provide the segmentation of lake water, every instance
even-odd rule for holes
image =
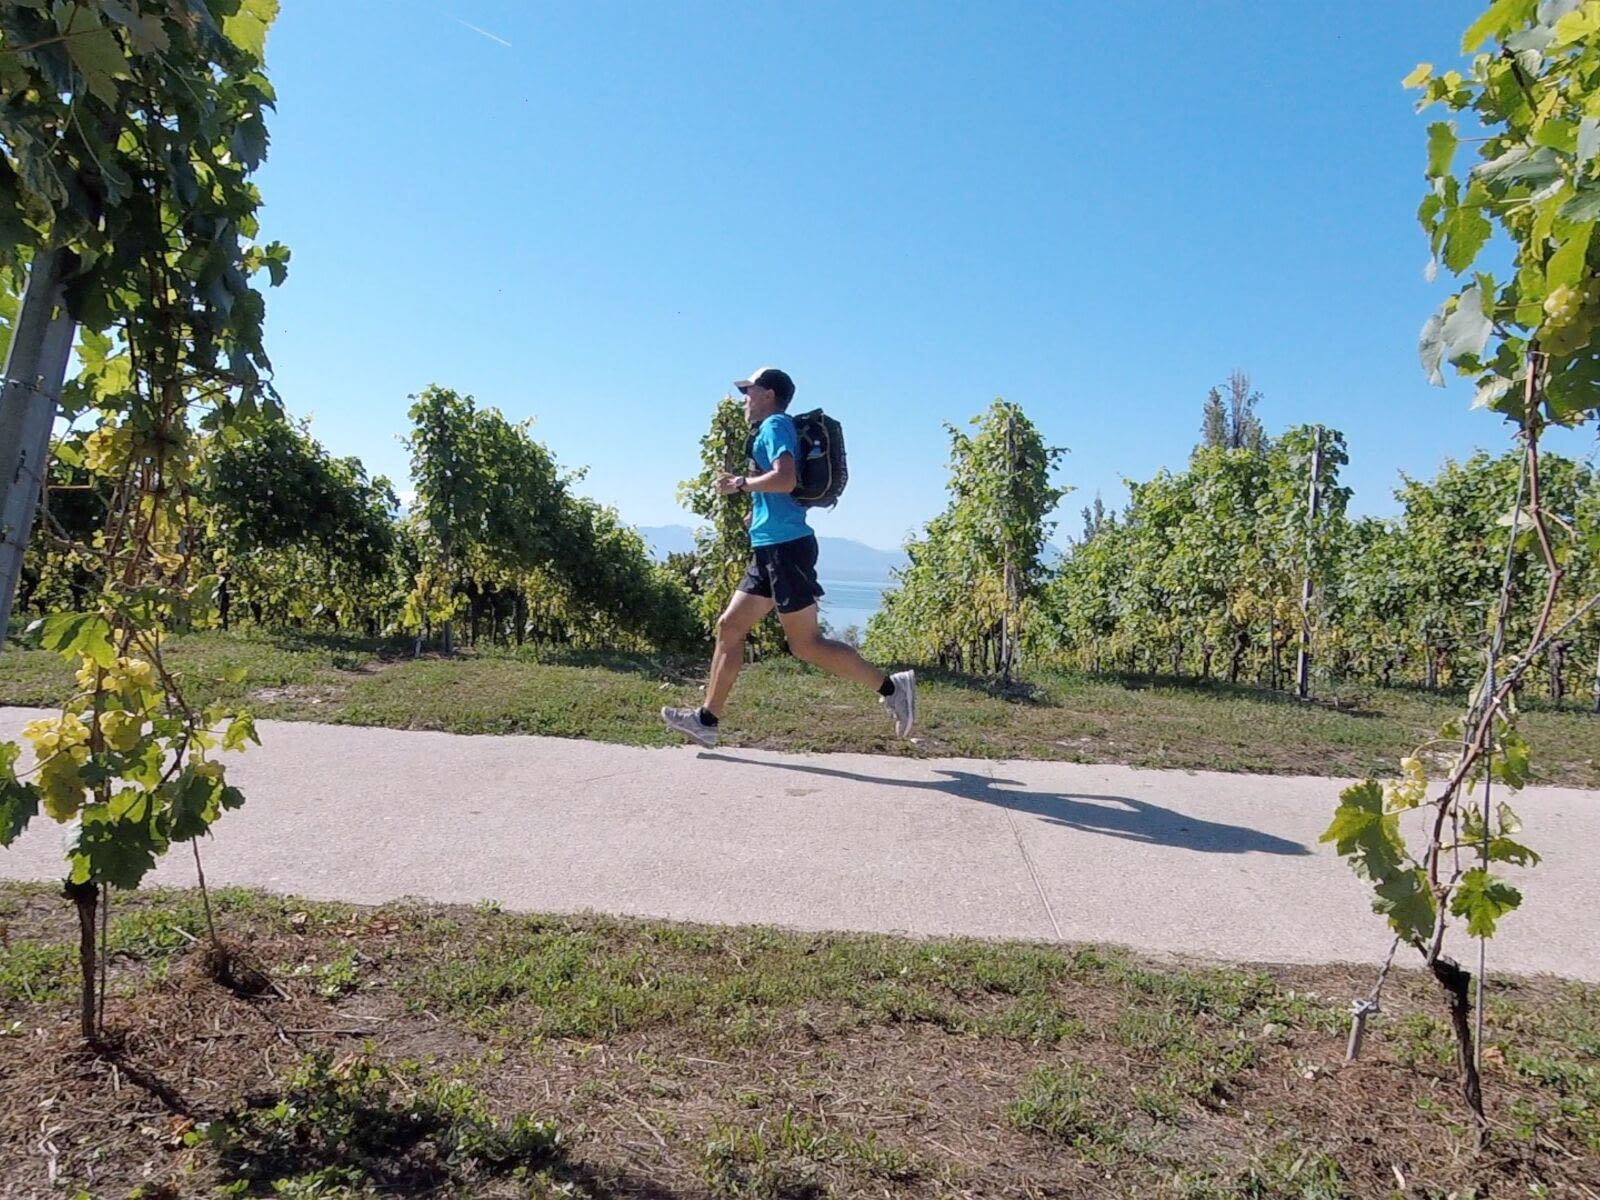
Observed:
[[[883,592],[891,586],[889,582],[837,581],[822,577],[820,581],[825,591],[820,603],[820,617],[833,631],[841,633],[852,625],[864,634],[868,622],[881,606]]]

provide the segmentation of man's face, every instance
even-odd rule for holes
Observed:
[[[744,410],[747,423],[754,426],[775,411],[776,394],[772,389],[755,385],[742,389],[744,397]]]

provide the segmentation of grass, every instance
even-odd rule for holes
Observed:
[[[1304,704],[1258,690],[1216,683],[1039,672],[1008,693],[971,678],[935,672],[921,674],[919,736],[913,744],[900,743],[864,691],[788,659],[760,662],[743,672],[722,730],[729,744],[771,749],[1111,762],[1145,767],[1338,776],[1393,775],[1397,761],[1459,712],[1462,699],[1403,689],[1341,689],[1336,703]],[[402,644],[302,633],[201,634],[175,639],[169,655],[198,701],[244,705],[260,717],[474,734],[536,734],[651,746],[671,744],[656,715],[662,704],[694,703],[703,682],[703,665],[670,663],[638,655],[582,653],[529,648],[414,659]],[[1536,782],[1600,788],[1600,718],[1577,702],[1559,710],[1529,700],[1521,722],[1533,747]],[[0,661],[0,704],[57,704],[71,687],[70,672],[58,657],[36,650],[9,647]],[[225,682],[223,672],[243,666],[248,674],[242,685]]]
[[[702,1178],[714,1196],[745,1197],[782,1197],[815,1190],[828,1174],[847,1174],[864,1182],[911,1183],[925,1170],[907,1151],[885,1145],[874,1130],[860,1135],[847,1133],[787,1107],[770,1119],[756,1124],[715,1123],[702,1151]]]
[[[1024,1083],[1020,1094],[1007,1110],[1008,1119],[1017,1128],[1038,1133],[1080,1148],[1095,1143],[1118,1145],[1122,1139],[1117,1123],[1107,1117],[1103,1107],[1104,1080],[1100,1074],[1073,1062],[1060,1067],[1046,1066],[1035,1068]]]
[[[1488,1149],[1476,1150],[1457,1093],[1432,981],[1397,970],[1359,1065],[1342,1066],[1346,1001],[1370,987],[1370,969],[1181,966],[1103,948],[793,933],[411,904],[366,909],[230,889],[213,897],[225,934],[271,968],[278,990],[247,1000],[214,983],[192,942],[199,907],[192,892],[158,891],[117,897],[108,1007],[114,1050],[90,1055],[74,1039],[72,911],[51,888],[0,884],[0,1176],[21,1195],[367,1197],[817,1197],[1089,1195],[1164,1200],[1326,1200],[1395,1194],[1397,1170],[1409,1195],[1591,1195],[1600,1185],[1600,988],[1550,979],[1493,981],[1484,1087],[1494,1125]]]
[[[331,1053],[322,1051],[307,1055],[283,1081],[276,1103],[240,1106],[184,1139],[190,1147],[205,1144],[216,1157],[221,1195],[317,1196],[378,1193],[419,1194],[450,1187],[454,1193],[508,1174],[519,1180],[557,1160],[561,1143],[555,1127],[522,1115],[501,1122],[492,1115],[479,1088],[426,1072],[418,1062],[384,1064],[364,1055],[335,1061]]]
[[[746,1045],[806,1026],[814,1006],[826,1005],[836,1020],[857,1026],[920,1022],[950,1030],[1028,1042],[1057,1041],[1076,1027],[1049,986],[1079,966],[1057,954],[974,941],[922,943],[885,938],[816,939],[806,953],[796,954],[796,938],[762,929],[716,932],[597,919],[585,926],[521,918],[504,920],[487,939],[458,944],[452,926],[428,935],[435,954],[405,990],[411,1004],[450,1015],[473,1031],[536,1038],[611,1038],[669,1025],[696,1029],[709,1045]]]

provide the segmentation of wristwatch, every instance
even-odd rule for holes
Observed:
[[[740,493],[745,491],[748,483],[747,476],[741,475],[736,477],[736,488]]]

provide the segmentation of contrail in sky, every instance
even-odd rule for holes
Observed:
[[[430,11],[436,15],[443,16],[461,25],[474,33],[508,48],[515,48],[511,42],[500,36],[467,21],[448,11],[432,0],[405,0],[412,6]]]
[[[457,22],[470,30],[498,43],[508,48],[514,48],[512,43],[501,37],[459,18],[455,18]]]

